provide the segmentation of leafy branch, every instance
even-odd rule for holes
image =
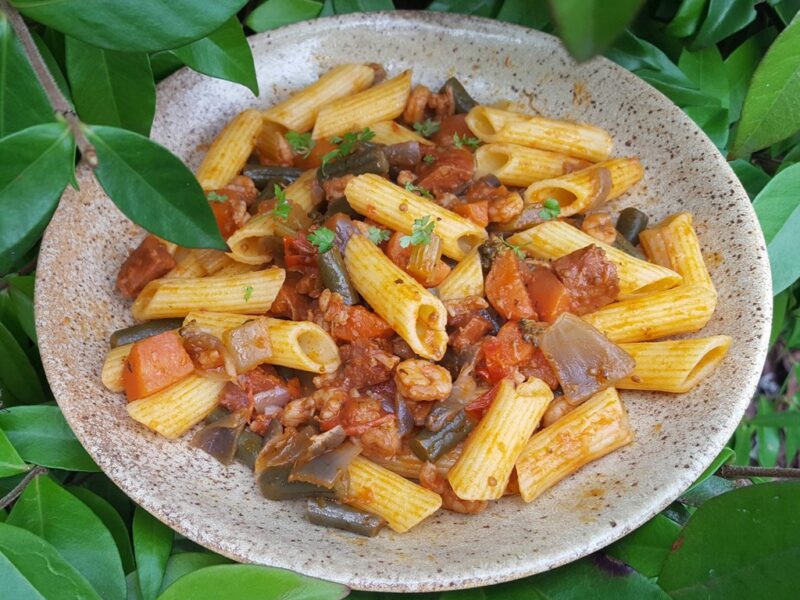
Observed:
[[[39,475],[47,473],[49,469],[37,465],[31,469],[15,487],[7,494],[0,499],[0,510],[4,509],[11,505],[24,491],[30,482]]]

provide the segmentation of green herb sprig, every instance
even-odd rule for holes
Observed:
[[[440,123],[427,118],[425,121],[419,122],[415,122],[413,125],[413,129],[418,133],[424,137],[428,138],[438,131],[439,131],[440,127]]]
[[[319,227],[307,235],[308,241],[315,246],[320,254],[323,254],[329,251],[333,246],[335,238],[335,233],[331,230],[325,227]]]
[[[316,143],[311,137],[311,132],[301,133],[294,131],[288,131],[284,136],[286,140],[289,144],[294,154],[301,156],[303,158],[308,158]]]
[[[276,183],[274,186],[274,195],[277,201],[275,206],[272,211],[273,217],[284,221],[288,219],[291,209],[291,205],[288,199],[286,198],[284,190]]]
[[[371,241],[376,245],[378,245],[387,240],[391,237],[391,232],[388,230],[373,226],[369,226],[367,237]]]
[[[402,236],[399,241],[401,247],[406,248],[411,245],[416,246],[429,244],[435,227],[435,222],[427,215],[414,221],[411,235]]]
[[[544,201],[543,205],[543,209],[539,211],[539,215],[544,221],[555,219],[560,215],[561,211],[561,207],[559,203],[555,198],[549,198]]]
[[[478,138],[465,135],[460,137],[457,132],[453,134],[453,143],[456,148],[461,148],[466,146],[473,150],[477,149],[478,145],[480,144],[480,140]]]

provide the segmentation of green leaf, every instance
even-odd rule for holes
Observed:
[[[427,10],[442,12],[452,12],[456,13],[469,14],[486,17],[490,17],[494,16],[500,3],[500,0],[435,0],[427,6]],[[342,2],[334,0],[337,6]]]
[[[285,598],[295,600],[337,600],[345,597],[348,593],[347,588],[341,585],[311,578],[289,571],[253,565],[233,564],[206,567],[195,571],[177,580],[159,596],[159,600],[183,600],[187,598],[194,600],[215,600],[233,595],[240,598],[253,597],[262,600],[277,600]]]
[[[800,10],[800,0],[770,0],[769,2],[784,24],[788,24]]]
[[[46,42],[35,32],[31,32],[35,44],[55,81],[57,86],[71,105],[72,103],[71,92],[61,67]]]
[[[697,29],[709,0],[683,0],[674,16],[665,29],[665,33],[671,36],[682,38],[691,36]]]
[[[696,86],[700,92],[718,101],[716,103],[724,108],[729,108],[729,86],[721,54],[715,46],[707,49],[692,52],[686,49],[680,55],[678,66]]]
[[[712,462],[690,487],[687,492],[691,490],[713,475],[720,467],[728,462],[735,457],[735,453],[733,449],[725,446],[722,450]]]
[[[167,563],[161,588],[161,593],[165,590],[177,580],[186,575],[199,569],[215,565],[232,563],[231,560],[220,555],[208,552],[185,552],[180,554],[176,554],[170,557]]]
[[[227,249],[217,227],[213,214],[195,177],[181,161],[166,149],[145,137],[129,131],[110,127],[92,126],[85,129],[88,138],[95,145],[100,163],[94,173],[105,190],[122,212],[133,221],[156,235],[185,247]]]
[[[786,289],[774,297],[773,302],[773,316],[769,343],[770,347],[774,344],[782,332],[785,324],[787,309],[790,297],[791,289]]]
[[[800,164],[795,164],[777,174],[761,191],[752,203],[760,223],[767,245],[772,273],[773,293],[777,294],[790,285],[800,276],[800,263],[797,259],[797,241],[800,237],[800,194],[796,193],[800,185]]]
[[[36,344],[37,341],[34,318],[33,296],[34,290],[34,276],[10,276],[5,279],[9,284],[9,293],[12,306],[16,317],[27,336]]]
[[[797,50],[800,45],[800,19],[796,19],[778,36],[755,71],[742,108],[741,117],[731,151],[735,157],[742,157],[790,136],[800,128],[800,54]]]
[[[785,459],[787,464],[791,464],[800,449],[800,426],[796,427],[788,427],[784,429],[785,443]]]
[[[734,434],[733,447],[736,454],[734,464],[739,465],[749,465],[750,460],[752,432],[754,428],[746,423],[742,422],[738,425]]]
[[[133,524],[133,543],[136,560],[140,591],[144,600],[153,600],[157,595],[160,589],[173,542],[173,533],[171,529],[137,505],[134,515]]]
[[[0,213],[3,217],[0,221],[0,273],[6,272],[17,257],[25,253],[36,243],[53,212],[60,196],[71,177],[74,169],[74,141],[64,122],[38,125],[19,131],[0,140],[0,156],[4,157],[0,163]]]
[[[3,585],[2,590],[4,597],[18,599],[41,599],[68,598],[72,600],[102,600],[83,576],[61,557],[58,551],[46,541],[24,529],[0,522],[0,580]]]
[[[389,11],[395,8],[392,0],[333,0],[334,9],[336,14],[344,14],[356,12]]]
[[[572,56],[579,61],[583,61],[603,52],[607,49],[632,21],[642,4],[642,0],[619,0],[615,2],[613,10],[609,10],[608,4],[600,0],[550,0],[551,13],[562,41]]]
[[[687,506],[698,507],[710,499],[731,491],[737,487],[733,482],[723,478],[715,476],[710,476],[701,483],[691,488],[681,496],[680,501]]]
[[[755,0],[710,0],[708,12],[699,31],[692,44],[692,48],[705,48],[713,45],[745,27],[756,18]]]
[[[317,17],[322,9],[322,4],[315,0],[267,0],[250,13],[245,21],[247,26],[257,32],[273,29],[289,24]]]
[[[724,155],[729,135],[729,125],[728,110],[724,108],[707,106],[688,106],[683,109],[704,132],[719,150]]]
[[[776,466],[780,449],[780,435],[777,428],[770,426],[759,425],[756,429],[757,451],[759,465],[770,468]],[[766,417],[773,414],[773,409],[770,402],[767,398],[763,396],[759,398],[757,417]]]
[[[775,35],[773,28],[761,32],[749,38],[731,53],[724,61],[724,67],[728,81],[730,92],[730,123],[736,122],[740,117],[742,105],[754,72]]]
[[[135,569],[135,562],[128,529],[120,515],[109,502],[85,487],[69,487],[69,491],[91,509],[107,528],[114,540],[122,563],[123,571],[129,573]]]
[[[2,429],[0,429],[0,478],[8,477],[20,474],[27,471],[32,467],[24,462],[15,449]]]
[[[45,475],[39,475],[31,481],[17,500],[8,518],[7,523],[27,530],[41,537],[58,550],[59,554],[90,582],[97,592],[106,600],[123,600],[125,593],[124,574],[121,561],[113,538],[97,515],[86,505]]]
[[[656,577],[659,573],[664,561],[669,553],[673,543],[681,531],[680,525],[663,515],[659,514],[639,528],[605,549],[606,553],[630,566],[646,577]]]
[[[728,163],[741,182],[752,201],[758,194],[770,180],[770,176],[759,167],[743,159],[737,159]]]
[[[207,75],[241,84],[247,87],[258,97],[259,91],[252,54],[238,18],[233,16],[217,30],[208,36],[185,46],[172,51],[182,62],[194,70]]]
[[[22,458],[27,462],[53,468],[80,471],[95,471],[99,470],[75,437],[57,406],[48,405],[38,406],[17,406],[0,412],[0,425]]]
[[[800,561],[800,511],[796,510],[800,503],[800,483],[766,483],[737,489],[712,499],[700,506],[692,516],[665,562],[658,581],[661,586],[674,599],[713,598],[793,598],[800,584],[800,573],[797,568]]]
[[[785,427],[789,428],[800,427],[800,412],[796,411],[785,411],[774,413],[764,412],[746,421],[751,425],[761,427]]]
[[[0,509],[0,523],[4,523],[7,518],[7,513],[5,509]]]
[[[16,340],[2,322],[0,322],[0,381],[17,400],[32,403],[44,402],[45,394],[38,376],[29,359]]]
[[[545,28],[550,22],[550,15],[547,6],[547,0],[505,0],[496,17],[497,20],[514,23],[528,27],[541,30]]]
[[[12,0],[11,4],[27,17],[90,44],[110,50],[147,52],[176,48],[201,38],[216,30],[245,4],[246,0],[217,0],[210,2],[199,0],[171,0],[167,2],[149,2],[143,3],[139,0],[64,0],[55,1],[29,0]]]

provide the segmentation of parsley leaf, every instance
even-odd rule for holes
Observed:
[[[519,246],[511,244],[511,243],[504,239],[502,239],[503,244],[507,247],[518,257],[524,259],[525,257],[525,253]]]
[[[375,137],[375,132],[368,128],[365,128],[358,132],[350,132],[346,133],[342,136],[335,136],[329,139],[329,143],[338,145],[339,147],[327,153],[322,157],[321,166],[323,170],[328,163],[335,158],[344,157],[348,155],[353,151],[356,144],[360,142],[367,142]]]
[[[561,211],[561,207],[559,203],[555,198],[549,198],[544,201],[543,205],[543,209],[539,212],[539,216],[546,221],[551,220],[556,218],[560,215]]]
[[[335,238],[335,233],[331,230],[325,227],[321,227],[316,229],[309,234],[307,236],[308,241],[312,243],[317,249],[320,254],[323,254],[329,251],[333,246]]]
[[[426,189],[422,187],[417,186],[410,182],[408,182],[404,185],[406,190],[413,193],[417,193],[422,196],[431,200],[434,199],[433,195]]]
[[[413,124],[413,129],[418,133],[424,137],[427,138],[437,132],[440,128],[440,123],[427,118],[424,122],[417,122]]]
[[[272,212],[274,218],[279,218],[284,221],[288,219],[291,210],[291,206],[285,195],[284,190],[279,185],[275,184],[274,187],[274,194],[277,202]]]
[[[223,194],[219,194],[214,191],[212,191],[207,194],[207,200],[213,202],[224,202],[228,200],[228,196]]]
[[[383,242],[388,240],[391,236],[391,232],[388,230],[380,228],[374,226],[370,226],[368,230],[368,239],[377,245]]]
[[[254,290],[253,286],[248,285],[245,289],[244,292],[244,298],[245,302],[249,302]]]
[[[480,142],[479,138],[467,136],[465,135],[460,138],[457,132],[453,134],[453,143],[456,148],[462,148],[463,146],[467,146],[473,150],[477,149]]]
[[[311,132],[307,132],[302,134],[295,131],[287,131],[284,136],[286,140],[289,144],[294,154],[302,156],[302,158],[308,158],[316,143],[311,137]]]
[[[427,164],[429,164],[429,165],[433,163],[437,160],[436,156],[432,154],[428,154],[423,157],[423,161]]]
[[[430,216],[427,215],[419,219],[414,219],[411,236],[402,236],[399,241],[401,247],[406,248],[410,245],[418,246],[429,244],[436,223],[432,221]]]

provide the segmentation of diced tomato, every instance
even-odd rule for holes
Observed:
[[[284,255],[286,268],[298,271],[304,272],[317,269],[317,264],[316,260],[317,250],[307,239],[303,234],[295,237],[287,236],[283,237],[284,245]]]
[[[459,138],[475,136],[466,123],[466,114],[456,114],[446,118],[441,121],[439,130],[431,136],[431,140],[438,146],[452,146],[454,143],[454,134],[458,134]]]
[[[331,335],[336,339],[343,341],[351,342],[357,339],[390,338],[394,333],[393,329],[382,318],[366,308],[362,306],[351,306],[346,308],[347,312],[347,320],[342,323],[334,322],[331,327]]]
[[[399,232],[395,232],[384,246],[384,251],[388,258],[404,271],[408,273],[407,268],[411,256],[412,248],[411,246],[404,248],[400,245],[400,240],[404,235]],[[426,280],[420,280],[409,272],[409,274],[416,279],[424,286],[428,288],[436,287],[445,279],[450,272],[450,268],[445,262],[440,259],[437,264],[432,276]]]
[[[322,157],[329,152],[330,152],[338,147],[330,142],[325,138],[316,140],[315,139],[315,144],[308,157],[304,158],[301,156],[295,156],[294,165],[299,168],[306,169],[318,168],[321,165]]]
[[[499,381],[486,392],[469,403],[465,409],[468,415],[472,418],[477,420],[481,419],[493,402],[499,389],[500,383]]]
[[[489,222],[489,204],[488,200],[483,200],[481,201],[459,204],[453,207],[453,211],[462,216],[470,220],[481,227],[486,227]]]
[[[236,231],[238,227],[235,220],[235,215],[232,202],[227,201],[220,202],[211,202],[209,203],[215,218],[219,230],[223,238],[226,239],[232,235]]]
[[[540,321],[552,322],[561,314],[570,310],[571,300],[569,292],[565,285],[548,268],[536,266],[530,269],[526,275],[525,280],[526,289]]]
[[[480,315],[473,315],[465,324],[458,327],[449,337],[449,343],[456,351],[460,351],[475,344],[487,333],[492,329],[492,324],[484,317]]]
[[[476,202],[481,200],[492,201],[499,201],[507,198],[510,192],[505,185],[493,186],[488,178],[484,177],[470,185],[467,191],[465,198],[467,202]]]
[[[494,384],[513,373],[517,367],[527,362],[533,356],[535,347],[523,339],[518,322],[509,320],[499,331],[497,337],[487,339],[482,346],[485,368],[488,381]]]
[[[474,156],[468,149],[451,146],[437,147],[433,152],[427,151],[428,155],[432,153],[436,160],[430,163],[422,161],[418,168],[419,180],[416,184],[434,194],[453,193],[471,180],[474,172]]]
[[[513,252],[509,250],[499,254],[495,259],[486,279],[485,286],[488,300],[498,313],[507,320],[518,320],[524,318],[536,318],[536,312],[532,301],[528,294],[525,283],[525,275],[528,269],[526,264]]]
[[[189,355],[184,348],[179,334],[173,330],[141,340],[133,344],[123,369],[122,380],[128,401],[133,401],[153,394],[182,379],[194,371],[194,366]]]

